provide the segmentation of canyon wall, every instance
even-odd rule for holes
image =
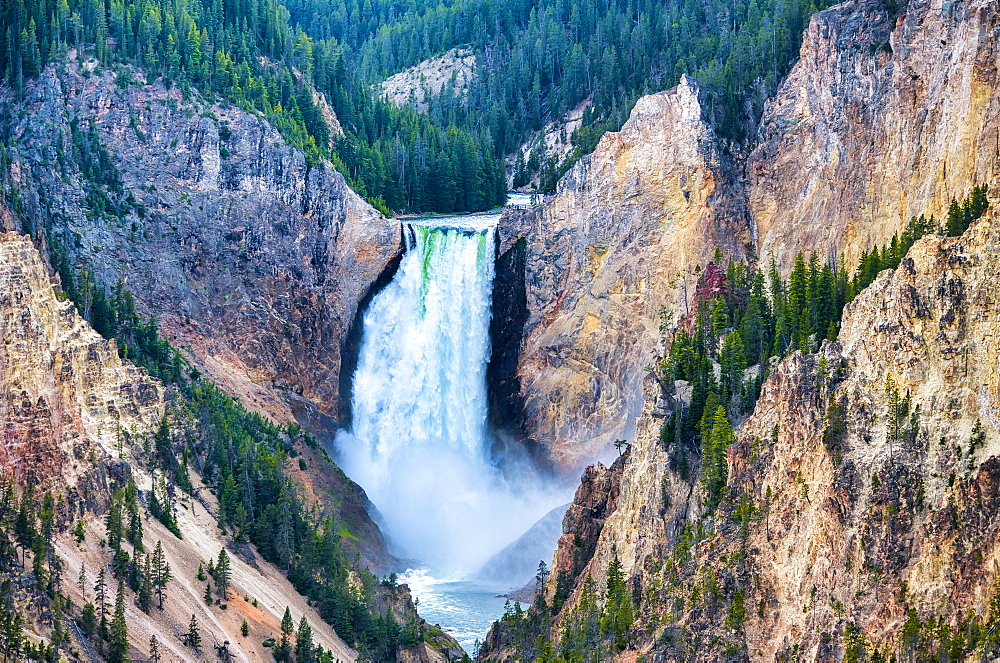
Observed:
[[[71,302],[58,300],[50,282],[47,268],[30,240],[13,232],[0,234],[0,428],[0,472],[16,476],[22,484],[75,486],[81,476],[96,469],[90,458],[113,454],[120,444],[129,444],[155,428],[165,411],[165,393],[162,384],[148,376],[147,372],[120,360],[115,342],[105,340],[82,319]]]
[[[994,516],[1000,505],[1000,385],[997,376],[1000,330],[995,283],[1000,275],[1000,214],[994,209],[960,237],[927,236],[914,245],[896,271],[887,270],[848,306],[838,342],[826,342],[817,354],[794,353],[775,367],[751,416],[737,430],[737,441],[729,448],[727,494],[717,511],[704,513],[697,474],[685,476],[676,460],[689,451],[661,445],[659,430],[675,404],[651,379],[633,447],[610,469],[589,469],[563,524],[563,535],[543,597],[559,606],[552,631],[555,640],[585,612],[586,576],[603,592],[614,560],[619,560],[636,604],[628,661],[639,651],[656,660],[714,660],[731,656],[753,660],[831,660],[864,650],[902,657],[947,650],[952,660],[993,653],[1000,642],[990,637],[1000,617],[992,607],[1000,594],[1000,525]],[[501,660],[515,639],[500,626],[491,634],[484,658]]]
[[[984,0],[952,3],[939,0],[912,0],[898,4],[904,11],[892,13],[881,0],[853,0],[814,15],[805,33],[799,60],[765,109],[758,145],[746,168],[749,204],[758,239],[757,254],[763,260],[773,255],[787,271],[797,252],[817,252],[824,258],[846,255],[848,265],[856,265],[858,256],[877,242],[883,245],[915,215],[943,217],[952,198],[962,199],[973,185],[996,181],[1000,172],[1000,18],[994,1]]]
[[[594,153],[576,164],[560,182],[554,195],[534,212],[513,211],[502,216],[499,229],[501,257],[521,238],[526,241],[524,275],[528,316],[524,326],[518,374],[527,434],[545,445],[554,464],[564,470],[573,470],[608,449],[615,438],[624,437],[639,411],[643,368],[650,363],[660,341],[662,317],[681,312],[684,289],[694,287],[693,267],[709,262],[718,246],[728,255],[742,257],[750,236],[740,208],[733,203],[741,194],[711,129],[704,124],[698,86],[686,77],[677,88],[640,99],[620,132],[605,134]]]
[[[592,650],[615,656],[604,606],[613,567],[620,563],[635,610],[625,649],[616,660],[778,660],[865,660],[864,655],[982,657],[997,656],[1000,537],[995,517],[1000,491],[1000,401],[997,299],[1000,229],[996,190],[1000,182],[999,16],[995,3],[857,0],[815,14],[805,35],[800,60],[765,109],[757,149],[743,162],[732,160],[719,178],[739,184],[715,192],[701,216],[703,227],[747,240],[749,257],[765,267],[772,257],[786,274],[798,252],[817,252],[823,261],[843,257],[852,273],[861,253],[886,242],[916,214],[943,218],[952,198],[964,198],[973,185],[989,184],[993,208],[961,237],[927,236],[914,245],[896,270],[884,272],[845,309],[838,338],[811,354],[794,353],[775,366],[750,417],[740,423],[728,455],[728,483],[721,506],[707,512],[698,475],[699,449],[661,443],[661,429],[683,390],[663,391],[655,378],[624,380],[628,366],[641,375],[639,358],[604,325],[567,324],[571,320],[609,321],[619,302],[599,296],[603,262],[589,272],[572,249],[595,244],[600,231],[580,193],[574,207],[566,203],[590,165],[577,166],[540,211],[506,215],[506,246],[524,237],[529,314],[519,373],[528,434],[552,442],[551,455],[564,460],[616,437],[627,437],[632,446],[609,467],[588,468],[567,516],[547,583],[524,621],[501,623],[492,630],[480,658],[499,661],[514,654],[537,656],[535,635],[547,632],[555,651],[597,612],[603,615]],[[685,301],[675,287],[637,295],[621,330],[643,329],[653,348],[657,306]],[[605,350],[608,364],[590,363],[593,388],[586,402],[565,387],[567,377],[539,378],[539,365],[555,376],[571,358],[600,356]],[[608,216],[683,192],[677,181],[603,199]],[[691,264],[659,252],[655,243],[627,258],[638,267],[647,256],[692,275]],[[709,234],[707,244],[674,246],[674,254],[700,255],[703,266],[715,245],[736,257],[742,255]],[[631,397],[643,404],[637,420],[613,417]],[[649,170],[674,168],[679,162],[666,146]],[[689,137],[677,131],[667,140],[684,145]],[[544,255],[552,266],[531,269]],[[633,233],[626,217],[620,237]]]
[[[81,62],[72,51],[67,61],[47,68],[14,111],[10,153],[12,180],[20,195],[20,209],[35,229],[44,227],[61,240],[74,265],[84,267],[110,288],[121,278],[134,293],[142,313],[155,316],[168,337],[205,373],[246,405],[282,421],[294,418],[320,432],[334,429],[341,416],[339,375],[343,342],[362,298],[400,249],[399,223],[383,217],[354,193],[329,164],[310,165],[301,153],[287,145],[272,126],[258,116],[156,83],[146,84],[141,73],[125,68],[94,71],[94,61]],[[97,176],[87,163],[107,152]]]
[[[755,150],[748,157],[730,156],[701,120],[696,83],[686,78],[676,89],[641,99],[620,133],[606,135],[594,153],[569,172],[539,211],[508,213],[501,222],[502,249],[520,237],[526,240],[525,276],[529,314],[521,344],[518,374],[527,437],[537,440],[559,467],[576,471],[586,459],[608,451],[611,440],[631,437],[641,398],[641,375],[660,345],[661,310],[676,316],[690,301],[696,268],[705,266],[718,246],[728,259],[749,257],[765,267],[773,257],[786,274],[798,252],[816,252],[823,261],[843,259],[852,272],[861,253],[886,243],[916,214],[943,218],[952,197],[963,198],[975,184],[996,182],[1000,173],[1000,18],[989,0],[955,3],[913,0],[901,11],[890,11],[882,0],[853,0],[814,15],[805,34],[799,60],[766,107]]]
[[[170,406],[169,394],[158,380],[119,358],[114,341],[105,340],[81,318],[72,302],[58,299],[43,259],[29,238],[10,232],[0,235],[0,387],[0,472],[40,491],[51,488],[57,493],[55,522],[59,528],[52,541],[67,580],[61,590],[80,607],[93,598],[97,572],[109,563],[104,512],[108,505],[109,481],[131,476],[144,494],[154,482],[141,452]],[[226,539],[217,528],[215,500],[194,477],[202,499],[181,498],[176,517],[182,540],[153,518],[143,519],[147,552],[160,541],[174,577],[169,586],[164,609],[144,613],[130,600],[126,607],[132,652],[148,655],[150,636],[157,637],[161,652],[174,660],[199,660],[203,657],[181,643],[175,629],[196,614],[208,647],[229,639],[230,654],[241,661],[269,661],[269,651],[259,643],[277,631],[286,604],[310,621],[316,641],[345,661],[356,656],[295,590],[282,571],[252,554],[232,555],[232,593],[238,597],[229,604],[231,610],[209,607],[203,599],[204,583],[195,578],[198,565],[215,558]],[[52,626],[46,600],[35,597],[30,573],[19,577],[19,591],[8,596],[23,618],[30,639],[46,641]],[[90,651],[89,644],[71,635],[70,647]],[[69,523],[80,523],[82,538],[70,531]],[[242,619],[248,621],[250,636],[240,635]],[[85,594],[76,579],[84,577]]]

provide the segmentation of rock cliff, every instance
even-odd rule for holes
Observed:
[[[344,341],[360,301],[400,248],[399,223],[381,216],[349,189],[343,178],[327,165],[310,166],[302,154],[288,146],[264,119],[158,83],[144,83],[141,72],[124,69],[91,73],[94,62],[80,62],[72,52],[67,62],[48,67],[13,110],[10,153],[12,181],[20,196],[20,210],[36,229],[44,227],[61,239],[73,263],[93,273],[109,288],[122,278],[135,295],[142,313],[154,314],[168,335],[202,371],[246,404],[281,421],[295,418],[319,431],[332,429],[340,417],[339,375]]]
[[[147,376],[146,372],[120,360],[116,346],[96,333],[79,315],[71,302],[58,300],[49,280],[48,270],[32,243],[26,237],[6,232],[0,236],[0,427],[0,473],[16,476],[23,483],[75,486],[81,476],[96,469],[90,457],[112,453],[123,443],[131,443],[136,436],[143,436],[158,424],[165,408],[163,385]]]
[[[567,620],[578,619],[585,575],[604,588],[614,559],[618,559],[633,591],[637,619],[630,630],[632,647],[658,660],[716,660],[733,656],[755,660],[830,660],[876,652],[901,658],[947,652],[952,660],[995,655],[1000,551],[1000,525],[993,516],[1000,503],[1000,390],[996,368],[1000,332],[995,285],[1000,274],[1000,214],[995,209],[960,237],[927,236],[914,245],[896,271],[887,270],[847,308],[838,342],[827,342],[816,354],[795,353],[780,363],[766,383],[754,412],[737,430],[738,440],[729,450],[727,496],[717,511],[703,514],[696,477],[684,477],[672,460],[681,450],[661,446],[659,432],[668,400],[651,380],[636,439],[603,497],[582,489],[569,515],[603,500],[613,500],[616,508],[602,519],[596,543],[584,545],[594,527],[568,515],[556,561],[586,553],[586,563],[577,562],[569,597],[560,604],[558,575],[550,577],[544,596],[561,607],[552,630],[557,640]],[[510,646],[501,627],[489,641]],[[503,645],[487,651],[487,656],[503,657]]]
[[[824,257],[845,254],[849,265],[856,264],[858,255],[876,242],[883,244],[915,214],[943,216],[952,197],[963,198],[974,184],[995,181],[1000,173],[1000,17],[992,0],[977,0],[957,3],[926,0],[892,3],[879,0],[852,0],[814,15],[804,36],[800,58],[764,112],[759,145],[747,164],[748,196],[761,259],[774,255],[787,270],[798,252],[818,252]]]
[[[518,377],[526,436],[539,441],[559,467],[574,469],[618,438],[630,438],[641,398],[641,375],[660,339],[661,311],[680,313],[691,298],[692,268],[705,264],[717,246],[727,255],[766,264],[773,256],[786,274],[798,252],[815,252],[825,261],[844,257],[850,270],[875,243],[883,245],[915,215],[943,216],[952,197],[963,198],[974,184],[996,181],[1000,173],[1000,19],[991,0],[964,2],[853,0],[814,15],[805,34],[799,60],[764,111],[755,150],[747,158],[721,149],[710,128],[701,123],[696,83],[686,78],[676,89],[640,99],[621,133],[606,135],[594,153],[569,172],[539,212],[508,214],[501,223],[502,248],[524,237],[528,317],[519,351]]]
[[[420,112],[427,112],[429,98],[439,93],[447,86],[451,86],[454,93],[460,97],[464,96],[476,72],[477,61],[476,56],[472,51],[461,48],[453,48],[442,55],[422,62],[401,72],[397,73],[380,83],[381,96],[398,106],[410,104]]]
[[[640,99],[621,132],[605,134],[594,153],[580,161],[560,182],[555,194],[539,210],[505,214],[499,225],[501,255],[515,247],[517,238],[526,239],[524,270],[527,312],[517,373],[528,435],[544,443],[553,462],[562,469],[575,469],[623,437],[640,409],[643,367],[650,363],[660,341],[663,310],[678,312],[685,286],[693,286],[692,269],[709,261],[717,247],[741,259],[750,236],[740,209],[732,202],[742,195],[713,133],[703,122],[698,88],[688,77],[675,89]]]
[[[775,367],[751,416],[737,427],[738,441],[729,449],[727,494],[718,510],[706,513],[697,474],[698,451],[661,443],[661,426],[676,404],[652,377],[624,379],[626,367],[640,368],[624,330],[644,329],[655,348],[658,306],[678,302],[677,284],[635,294],[627,321],[612,318],[620,303],[600,296],[607,263],[620,270],[613,248],[589,266],[578,259],[579,248],[596,244],[601,232],[584,192],[611,191],[601,204],[622,228],[623,244],[636,231],[626,211],[684,192],[677,180],[623,194],[610,185],[626,168],[605,173],[603,185],[585,179],[619,138],[615,135],[566,178],[541,211],[507,215],[503,247],[523,237],[528,316],[518,372],[528,434],[552,442],[552,455],[563,461],[626,432],[633,445],[611,470],[589,470],[566,519],[550,577],[526,620],[505,620],[490,635],[481,657],[491,660],[536,651],[538,624],[546,624],[555,650],[591,617],[609,655],[612,618],[601,607],[617,559],[632,595],[635,618],[619,660],[633,660],[637,651],[656,660],[865,660],[863,656],[997,656],[1000,532],[993,517],[1000,483],[1000,437],[996,295],[1000,218],[995,208],[959,238],[928,236],[913,246],[897,270],[885,272],[846,308],[838,339],[812,354],[795,353]],[[817,13],[809,24],[798,63],[766,108],[757,147],[745,162],[733,158],[714,179],[695,180],[692,201],[713,192],[699,218],[703,228],[749,240],[748,257],[763,265],[773,256],[784,273],[798,252],[817,252],[823,260],[844,257],[849,268],[876,243],[884,245],[913,215],[943,216],[952,197],[963,198],[974,184],[1000,183],[1000,87],[998,79],[1000,17],[994,3],[884,2],[857,0]],[[739,257],[734,244],[680,230],[626,258],[637,268],[651,255],[676,276],[717,245]],[[667,172],[682,162],[664,145],[645,170]],[[631,431],[628,409],[617,406],[644,392],[642,413]],[[599,388],[577,398],[572,387],[587,370]],[[668,132],[668,144],[688,144],[686,132]],[[571,372],[571,360],[607,356]],[[636,142],[660,141],[660,133],[646,129]],[[610,479],[595,494],[596,476]],[[673,241],[671,256],[657,248]]]

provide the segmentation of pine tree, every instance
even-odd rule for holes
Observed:
[[[102,567],[99,571],[97,579],[94,588],[100,618],[103,624],[107,617],[107,597],[106,570]]]
[[[819,275],[815,293],[813,298],[814,314],[813,328],[817,334],[823,333],[828,340],[835,340],[836,334],[834,325],[834,334],[831,338],[828,331],[838,317],[836,299],[836,286],[834,274],[831,266],[828,262],[823,267]]]
[[[85,564],[81,564],[80,572],[78,578],[78,585],[81,591],[82,597],[86,603],[87,597],[87,583],[86,568]]]
[[[150,660],[154,663],[160,663],[160,657],[158,640],[155,636],[151,636],[149,644],[150,648]]]
[[[4,652],[5,659],[14,661],[19,659],[24,644],[23,627],[23,617],[15,612],[4,610],[0,615],[0,648]]]
[[[192,614],[188,629],[187,640],[187,644],[195,650],[199,652],[201,643],[201,636],[196,616]]]
[[[143,612],[148,613],[152,599],[155,579],[153,571],[152,560],[152,556],[146,553],[144,562],[140,576],[137,593],[137,600],[140,608]]]
[[[206,583],[206,586],[203,598],[208,605],[213,605],[214,601],[211,583]]]
[[[158,541],[153,554],[153,581],[157,598],[159,602],[159,608],[163,610],[163,603],[166,593],[166,586],[173,578],[171,569],[165,557],[162,547],[162,542]]]
[[[765,291],[763,274],[758,270],[751,287],[747,309],[741,321],[740,329],[747,353],[746,359],[751,363],[759,363],[765,359],[765,352],[769,351],[770,341],[768,332],[771,327],[770,307]]]
[[[37,532],[37,515],[35,498],[34,485],[29,482],[23,491],[14,524],[14,531],[19,545],[22,551],[22,565],[24,562],[24,551],[34,549]]]
[[[288,634],[283,633],[277,645],[274,646],[272,654],[277,663],[290,663],[292,658],[292,650]]]
[[[157,479],[155,471],[152,476],[152,485],[149,493],[148,504],[148,509],[151,515],[158,520],[163,520],[163,509],[160,502],[157,489]]]
[[[607,598],[601,619],[601,629],[602,635],[612,637],[615,648],[619,651],[624,650],[628,643],[626,637],[627,632],[634,620],[632,601],[617,552],[614,545],[612,551],[613,559],[608,571],[607,584]]]
[[[249,627],[248,623],[245,618],[242,622],[240,629],[242,637],[247,637],[249,634]]]
[[[281,622],[280,627],[283,634],[289,635],[295,631],[295,625],[288,606],[286,606]]]
[[[125,589],[123,580],[119,580],[115,604],[114,615],[109,628],[110,636],[108,646],[108,653],[107,658],[110,663],[120,663],[127,659],[129,654],[128,641],[128,631],[125,616]]]
[[[787,309],[785,317],[789,324],[790,348],[806,350],[806,344],[811,331],[810,309],[808,295],[808,270],[803,256],[800,252],[796,257],[789,281],[787,303]]]
[[[296,640],[295,653],[296,663],[313,663],[314,659],[313,654],[314,647],[312,637],[312,630],[307,621],[305,616],[303,615],[300,621],[296,635]]]
[[[724,341],[719,360],[722,371],[723,389],[725,393],[739,395],[742,382],[743,371],[746,367],[746,353],[740,329],[736,329],[729,333]]]
[[[112,492],[111,500],[108,513],[106,519],[107,533],[108,531],[107,542],[109,547],[113,549],[120,548],[121,542],[123,525],[122,520],[122,499],[123,495],[120,488],[115,488]]]
[[[93,637],[97,629],[97,611],[95,607],[92,603],[88,602],[82,607],[81,614],[80,627],[85,636],[89,637]]]
[[[154,448],[161,466],[165,471],[170,469],[175,460],[169,423],[166,414],[164,414],[154,435]]]
[[[127,538],[129,542],[133,544],[135,553],[140,553],[144,551],[143,540],[143,527],[137,502],[132,502],[129,506],[129,527],[127,533]]]
[[[233,523],[238,497],[237,488],[235,478],[231,474],[226,477],[224,482],[219,501],[220,519],[220,524]]]
[[[962,207],[955,198],[952,198],[948,211],[946,219],[946,236],[957,236],[962,234],[966,228],[966,220]]]
[[[231,575],[231,565],[229,556],[225,549],[221,547],[215,567],[215,575],[214,575],[219,593],[223,600],[228,599],[228,591]]]
[[[723,407],[719,405],[716,409],[713,417],[711,429],[707,442],[703,437],[702,450],[702,477],[703,487],[706,497],[706,505],[709,510],[715,509],[721,499],[728,477],[728,470],[727,449],[736,440]]]

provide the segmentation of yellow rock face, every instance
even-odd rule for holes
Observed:
[[[772,256],[786,273],[798,252],[817,253],[823,261],[844,257],[851,270],[862,252],[887,243],[914,215],[944,216],[951,197],[964,198],[974,184],[1000,182],[1000,52],[995,1],[977,0],[967,3],[911,2],[899,18],[889,17],[882,2],[846,2],[814,16],[805,34],[800,59],[765,110],[757,149],[746,159],[724,157],[711,130],[702,123],[696,83],[686,79],[675,89],[640,99],[621,132],[606,135],[595,152],[570,171],[537,215],[511,215],[501,226],[501,238],[527,238],[525,277],[529,312],[519,370],[527,433],[547,448],[559,467],[577,469],[583,461],[609,451],[609,442],[634,435],[634,418],[641,409],[641,376],[660,340],[661,311],[682,313],[693,292],[695,266],[707,264],[718,246],[728,258],[748,256],[766,266]]]
[[[529,432],[548,447],[552,458],[563,470],[577,470],[580,464],[609,449],[612,441],[626,436],[641,406],[641,377],[660,342],[661,313],[681,312],[683,291],[694,291],[693,267],[710,261],[717,246],[728,255],[741,256],[750,236],[731,203],[736,185],[727,176],[714,136],[702,121],[697,84],[686,78],[677,88],[640,99],[621,132],[605,135],[595,152],[571,170],[538,215],[510,215],[500,222],[501,239],[520,236],[527,238],[526,282],[529,314],[519,370]]]
[[[765,112],[761,143],[747,165],[749,206],[759,239],[758,255],[765,259],[772,255],[788,270],[797,252],[818,252],[822,258],[844,254],[848,265],[856,265],[859,254],[875,243],[883,245],[914,216],[924,214],[942,219],[953,196],[962,199],[973,185],[996,181],[1000,170],[1000,93],[997,70],[998,53],[996,3],[985,0],[964,3],[912,2],[905,14],[893,22],[875,3],[845,3],[814,16],[804,36],[800,59]]]
[[[0,451],[0,470],[14,473],[20,481],[48,483],[61,479],[72,485],[80,474],[92,468],[87,456],[99,448],[110,455],[120,439],[146,433],[158,423],[164,411],[164,387],[142,370],[121,361],[113,341],[104,340],[79,315],[71,302],[57,299],[45,266],[31,241],[21,235],[7,233],[0,235],[0,434],[4,443]]]
[[[660,444],[663,397],[655,381],[647,381],[646,400],[633,446],[609,471],[589,469],[566,518],[546,593],[551,602],[558,583],[555,571],[569,571],[576,582],[556,622],[562,624],[578,604],[588,575],[603,588],[614,556],[642,598],[637,614],[635,646],[648,656],[670,660],[716,660],[728,646],[744,652],[751,661],[773,661],[796,651],[806,660],[833,660],[843,655],[847,624],[861,628],[869,649],[898,651],[909,608],[926,624],[931,618],[954,628],[969,615],[989,615],[1000,558],[1000,525],[994,517],[1000,505],[1000,378],[1000,309],[995,287],[1000,277],[1000,213],[992,211],[959,238],[926,237],[914,246],[896,271],[886,271],[847,308],[839,343],[826,343],[817,354],[795,353],[780,363],[765,384],[753,414],[737,430],[738,441],[729,449],[728,499],[707,519],[701,510],[697,471],[686,480],[676,470],[677,451]],[[686,559],[675,542],[684,523],[701,523]],[[727,618],[737,590],[746,606],[737,630]],[[665,630],[691,634],[689,643],[661,638]],[[977,420],[984,434],[973,444]]]

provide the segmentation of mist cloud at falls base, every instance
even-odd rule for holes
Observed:
[[[491,458],[486,373],[490,353],[489,334],[494,253],[493,227],[498,216],[474,217],[481,226],[473,229],[445,228],[444,223],[469,223],[470,217],[436,220],[440,227],[414,225],[407,230],[407,251],[392,282],[377,294],[364,314],[362,341],[353,382],[351,432],[341,431],[336,438],[337,457],[346,473],[364,488],[383,516],[386,532],[399,555],[420,560],[436,574],[462,578],[479,570],[480,566],[558,504],[565,503],[569,486],[551,484],[526,457]]]

